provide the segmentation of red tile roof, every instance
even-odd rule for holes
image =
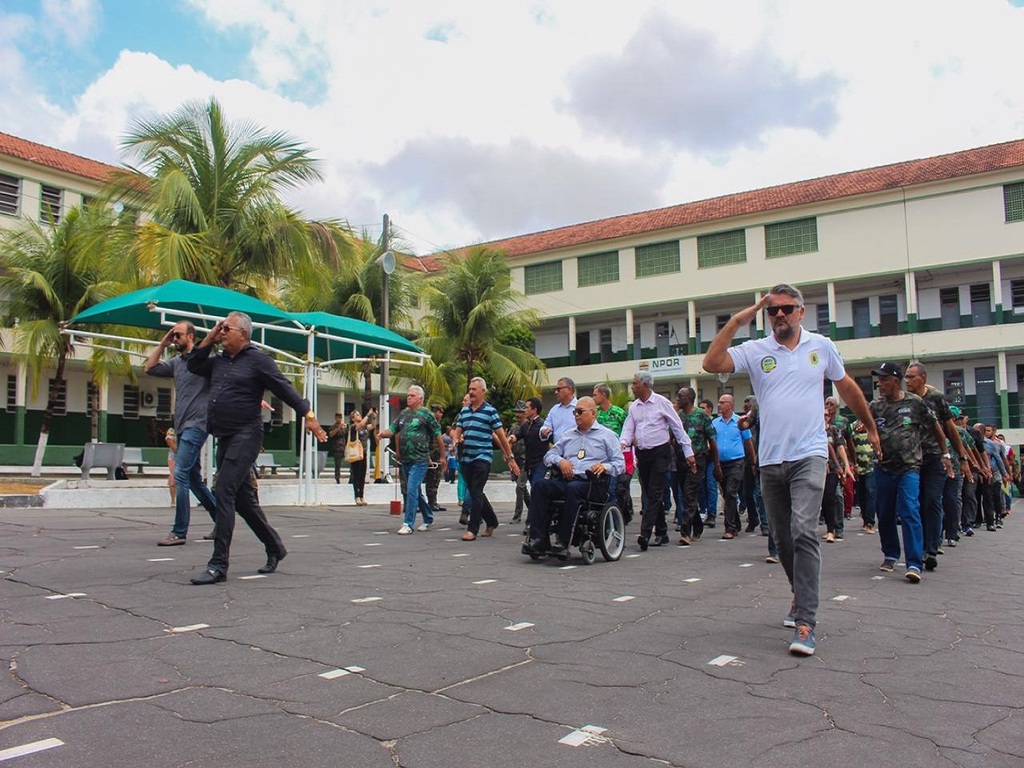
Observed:
[[[104,183],[117,168],[113,166],[0,132],[0,155],[5,155],[77,176]]]
[[[1024,166],[1024,139],[947,154],[770,187],[638,213],[630,214],[483,243],[514,257],[729,218],[966,176]]]

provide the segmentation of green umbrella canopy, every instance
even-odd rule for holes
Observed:
[[[245,312],[256,323],[270,328],[254,328],[253,339],[271,348],[307,357],[309,332],[315,332],[314,360],[341,360],[379,356],[388,351],[416,356],[422,353],[417,346],[396,333],[362,321],[321,312],[289,313],[265,302],[228,289],[180,280],[174,280],[164,284],[127,293],[97,304],[72,318],[70,325],[109,324],[165,330],[168,323],[188,318],[200,326],[205,318],[211,328],[214,321],[233,311]]]
[[[315,358],[321,360],[340,360],[380,356],[386,351],[412,356],[422,355],[422,351],[417,345],[394,332],[363,321],[323,312],[307,312],[303,313],[288,313],[288,315],[316,333],[314,351]],[[284,335],[270,331],[272,336]]]

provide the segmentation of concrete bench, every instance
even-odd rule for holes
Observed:
[[[273,454],[269,453],[259,453],[255,461],[256,470],[259,475],[263,475],[268,469],[271,474],[276,474],[278,468],[283,466],[276,463]]]
[[[84,445],[81,469],[83,479],[88,479],[90,472],[93,468],[105,468],[107,472],[107,479],[112,480],[116,479],[114,472],[124,464],[125,445],[118,443],[88,443]]]
[[[126,447],[124,450],[124,459],[123,463],[127,466],[137,468],[137,474],[143,474],[143,466],[150,466],[149,462],[143,459],[142,449],[138,447]]]

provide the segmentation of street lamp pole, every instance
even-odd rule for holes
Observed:
[[[390,249],[390,231],[391,223],[388,214],[383,215],[383,230],[381,239],[382,255],[376,260],[382,269],[382,289],[381,320],[383,328],[389,329],[389,277],[395,268],[395,258]],[[386,352],[380,366],[380,388],[379,429],[386,429],[390,424],[389,391],[389,358]],[[381,479],[386,483],[389,470],[389,454],[380,446],[379,466]]]

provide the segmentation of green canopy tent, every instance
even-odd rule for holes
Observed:
[[[285,365],[304,369],[304,394],[316,410],[318,371],[338,365],[376,359],[421,365],[427,355],[414,344],[398,334],[366,322],[322,312],[290,313],[254,298],[231,290],[180,280],[124,294],[98,304],[72,318],[64,330],[73,342],[87,339],[92,346],[144,357],[137,347],[141,339],[85,330],[79,327],[98,324],[126,326],[163,330],[182,320],[191,320],[200,330],[209,330],[232,311],[244,312],[253,319],[253,344],[283,359]],[[312,435],[306,434],[300,454],[300,464],[305,481],[299,487],[299,503],[315,502],[315,448]]]

